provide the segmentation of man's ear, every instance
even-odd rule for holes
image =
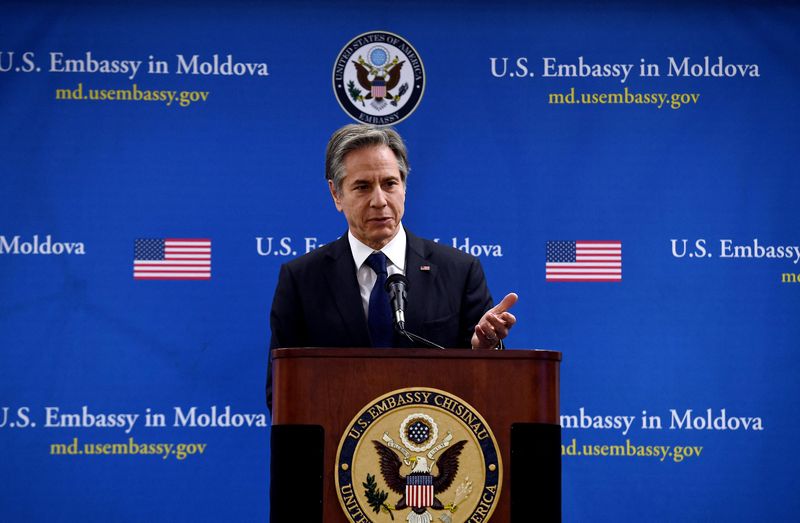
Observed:
[[[334,184],[332,180],[328,180],[329,190],[334,202],[337,209],[337,210],[341,212],[342,210],[340,199],[336,192]]]

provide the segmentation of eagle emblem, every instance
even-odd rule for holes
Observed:
[[[425,88],[425,73],[421,58],[411,44],[398,35],[383,31],[374,31],[359,35],[348,42],[335,60],[333,74],[333,85],[336,98],[342,108],[356,121],[377,125],[394,125],[409,116],[419,104]]]
[[[373,108],[380,110],[386,106],[386,99],[396,106],[402,96],[408,90],[408,84],[403,84],[396,94],[391,93],[399,84],[401,77],[401,73],[405,60],[401,60],[396,56],[391,59],[388,49],[384,46],[376,46],[369,50],[367,61],[361,56],[351,62],[356,70],[356,77],[360,86],[368,92],[363,96],[360,91],[351,89],[351,96],[355,101],[364,104],[364,100],[370,101]]]
[[[416,387],[395,390],[371,401],[352,420],[343,434],[337,453],[336,486],[340,503],[349,520],[355,523],[459,523],[471,521],[488,521],[499,497],[502,478],[502,465],[497,444],[487,423],[477,411],[462,399],[439,389]]]
[[[451,485],[455,479],[459,468],[459,457],[467,441],[463,440],[452,445],[443,452],[435,462],[429,462],[425,456],[416,456],[411,458],[413,469],[404,477],[401,472],[403,462],[397,453],[380,442],[373,440],[373,444],[380,458],[380,471],[387,486],[393,491],[401,496],[395,505],[395,510],[402,510],[410,507],[413,513],[406,519],[411,523],[431,523],[432,517],[426,508],[441,510],[445,509],[445,505],[438,499],[437,494],[446,491]],[[437,474],[433,475],[434,465],[437,469]]]

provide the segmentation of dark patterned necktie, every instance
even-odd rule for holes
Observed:
[[[387,257],[381,252],[375,252],[366,259],[367,265],[375,271],[377,278],[370,294],[368,310],[368,325],[373,347],[392,347],[393,325],[388,293],[385,289],[385,283],[387,279]]]

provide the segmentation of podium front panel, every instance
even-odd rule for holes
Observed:
[[[510,521],[510,481],[513,476],[522,477],[524,472],[508,470],[512,463],[511,448],[512,424],[528,424],[559,425],[559,367],[561,353],[536,350],[478,351],[455,349],[442,350],[426,349],[366,349],[297,348],[273,350],[273,425],[317,425],[323,427],[323,510],[325,523],[346,523],[348,519],[339,504],[334,478],[336,454],[339,443],[349,424],[361,409],[377,398],[395,390],[417,387],[439,389],[459,397],[476,409],[485,419],[495,436],[501,453],[504,481],[492,520],[502,522]],[[560,494],[560,473],[555,487]]]

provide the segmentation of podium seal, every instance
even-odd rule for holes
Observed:
[[[488,520],[495,508],[502,484],[502,464],[496,439],[483,417],[463,399],[444,391],[430,388],[407,388],[393,391],[370,402],[351,421],[342,437],[337,451],[335,479],[339,500],[344,511],[353,522],[459,523]]]

